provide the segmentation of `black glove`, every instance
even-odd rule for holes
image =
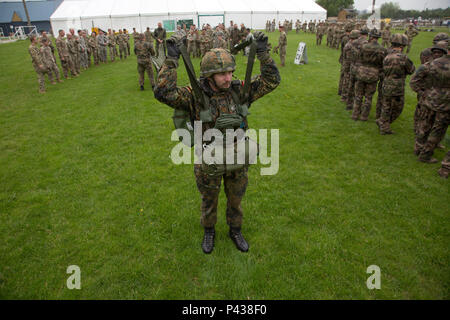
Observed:
[[[166,41],[167,49],[167,54],[169,58],[173,59],[178,60],[181,53],[177,45],[177,43],[175,39],[174,38],[170,38]]]
[[[256,52],[259,53],[267,52],[268,50],[268,46],[267,48],[268,42],[268,38],[264,33],[260,31],[256,31],[253,35],[257,45]]]

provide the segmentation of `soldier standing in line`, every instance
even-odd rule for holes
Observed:
[[[67,79],[68,77],[68,73],[70,70],[72,77],[76,77],[79,75],[78,74],[75,69],[69,50],[68,44],[65,38],[64,39],[65,34],[64,30],[59,30],[59,35],[57,39],[56,40],[56,48],[57,48],[60,59],[64,77]]]
[[[41,42],[41,45],[44,39],[49,39],[48,44],[51,50],[54,59],[56,62],[55,51],[55,47],[53,45],[52,41],[48,36],[46,31],[42,31],[41,36],[39,40],[40,44]]]
[[[31,35],[30,38],[31,43],[28,49],[30,55],[32,60],[32,63],[38,77],[39,88],[39,92],[41,93],[45,93],[45,74],[48,74],[48,70],[44,64],[40,50],[38,46],[38,43],[35,35]]]
[[[390,29],[390,25],[387,25],[384,29],[381,34],[382,34],[382,43],[381,45],[386,48],[390,47],[389,38],[390,40],[391,34]]]
[[[301,27],[299,19],[297,19],[295,23],[296,34],[298,34],[300,30]]]
[[[356,72],[356,77],[354,103],[352,119],[355,120],[367,121],[371,108],[373,95],[376,91],[379,75],[383,70],[383,61],[386,55],[386,51],[378,42],[378,40],[382,35],[375,29],[370,32],[368,43],[364,44],[361,49],[359,55],[359,59],[361,62]]]
[[[99,56],[97,39],[97,35],[95,31],[94,31],[89,38],[88,43],[90,55],[92,55],[93,56],[94,64],[97,65],[99,64]],[[91,58],[89,55],[89,66],[91,63]]]
[[[441,125],[445,121],[445,113],[439,112],[446,107],[437,107],[433,100],[437,100],[440,93],[439,90],[432,90],[433,86],[445,88],[445,84],[441,85],[432,83],[433,75],[429,74],[434,60],[438,59],[447,54],[448,41],[440,41],[431,48],[432,54],[432,59],[419,67],[414,75],[411,77],[410,84],[411,89],[417,93],[418,103],[414,117],[416,139],[414,149],[414,154],[419,155],[423,152],[432,132],[434,136],[431,140],[436,141],[436,148],[440,141],[444,138],[447,127]],[[431,155],[425,162],[431,160]],[[436,95],[430,98],[429,95]],[[442,81],[445,79],[445,73]],[[436,128],[441,127],[440,130]]]
[[[154,31],[153,35],[156,41],[156,47],[155,45],[157,57],[159,54],[159,47],[162,46],[163,46],[164,50],[164,54],[166,57],[166,30],[162,27],[162,23],[160,22],[158,22],[158,26]]]
[[[125,40],[127,51],[127,55],[130,56],[130,44],[129,39],[130,41],[130,36],[127,30],[125,29],[123,29],[123,32]]]
[[[78,58],[78,50],[75,42],[71,33],[70,33],[68,34],[67,35],[67,45],[69,52],[70,58],[71,56],[71,61],[73,62],[74,68],[77,74],[80,74],[80,71],[77,70],[77,66],[75,62]]]
[[[344,85],[343,86],[344,75],[346,71],[344,69],[344,63],[343,65],[344,56],[343,52],[345,46],[349,40],[349,36],[351,31],[352,31],[351,25],[347,25],[345,30],[345,34],[342,36],[341,41],[341,53],[339,58],[339,62],[341,65],[340,80],[339,82],[338,93],[341,97]]]
[[[42,45],[40,51],[44,65],[47,70],[48,77],[52,84],[56,84],[56,83],[53,79],[53,74],[55,75],[56,79],[59,82],[63,82],[60,78],[60,72],[55,59],[52,53],[51,49],[49,45],[50,40],[48,38],[44,38],[43,40],[42,38]]]
[[[145,38],[145,42],[154,42],[153,41],[153,36],[152,32],[151,32],[149,27],[147,27],[145,32],[144,33]],[[139,36],[140,36],[138,32],[137,36],[138,36],[137,40],[139,40]],[[153,43],[152,43],[152,47],[153,45]]]
[[[71,48],[70,52],[71,52],[73,64],[77,73],[80,74],[80,64],[79,45],[79,41],[78,37],[75,33],[74,29],[69,29],[70,34],[71,36],[69,41],[69,34],[68,36],[68,40],[69,48]]]
[[[114,34],[111,29],[108,29],[108,38],[107,36],[108,42],[108,46],[110,58],[111,62],[115,61],[116,43],[115,35]]]
[[[137,42],[139,38],[139,34],[136,30],[136,28],[133,28],[132,36],[133,36],[134,43],[135,43]]]
[[[352,30],[349,36],[349,40],[345,46],[342,52],[342,84],[341,101],[347,104],[348,99],[349,91],[354,92],[353,87],[349,88],[349,84],[351,80],[351,75],[350,70],[352,61],[352,47],[355,40],[359,38],[360,34],[358,30]]]
[[[155,52],[153,47],[153,43],[145,41],[145,35],[140,33],[139,40],[135,44],[134,48],[134,52],[137,57],[137,68],[139,75],[139,84],[142,91],[144,90],[145,75],[146,71],[149,78],[151,85],[153,91],[155,86],[155,81],[153,73],[153,68],[152,64],[151,57],[155,55]]]
[[[235,23],[231,32],[231,48],[232,48],[239,43],[241,39],[240,38],[240,34],[237,23],[236,25]]]
[[[409,53],[412,43],[413,38],[419,34],[419,32],[415,29],[413,24],[409,24],[408,28],[405,32],[406,37],[407,35],[408,41],[407,49],[406,53]]]
[[[382,90],[382,104],[380,117],[376,121],[382,135],[395,133],[391,129],[390,125],[400,116],[404,106],[404,89],[406,76],[413,73],[415,69],[413,62],[404,54],[402,52],[405,46],[408,45],[408,39],[405,35],[399,34],[394,34],[391,38],[391,47],[389,53],[385,58],[383,62],[383,74],[384,74]]]
[[[213,45],[213,48],[218,48],[227,49],[227,42],[223,39],[222,34],[223,33],[219,33],[217,36],[217,40],[216,38]]]
[[[200,86],[201,94],[209,96],[206,112],[202,112],[202,107],[195,98],[190,87],[177,87],[177,69],[180,52],[176,44],[176,39],[168,39],[168,56],[159,73],[155,95],[156,99],[172,108],[189,113],[190,118],[201,122],[202,134],[207,130],[215,127],[224,120],[228,119],[222,130],[239,128],[248,129],[247,113],[243,111],[243,104],[249,104],[275,89],[280,83],[280,74],[268,51],[267,44],[267,37],[262,32],[253,34],[257,44],[256,54],[260,63],[261,75],[254,77],[250,86],[250,92],[248,100],[236,104],[239,97],[236,93],[244,86],[240,80],[232,81],[232,74],[236,67],[234,56],[224,49],[212,49],[202,59],[200,67]],[[221,182],[224,179],[225,191],[228,200],[226,214],[229,227],[229,235],[239,251],[244,252],[249,251],[249,246],[242,234],[241,229],[243,217],[241,202],[248,184],[248,166],[244,165],[227,172],[209,172],[207,165],[195,164],[194,171],[198,189],[201,194],[202,201],[201,210],[202,214],[201,223],[204,229],[202,249],[207,255],[213,251],[215,235],[215,225],[217,221],[217,208]]]
[[[353,110],[355,92],[356,76],[357,70],[360,64],[359,57],[360,52],[362,47],[367,41],[368,29],[363,27],[359,33],[359,38],[353,41],[352,45],[349,50],[351,50],[349,54],[350,58],[350,76],[348,85],[347,98],[347,110]]]
[[[79,47],[80,65],[81,67],[85,69],[89,68],[88,67],[88,48],[84,31],[80,30],[78,30],[78,34],[79,44],[78,49]]]
[[[195,37],[193,27],[192,25],[187,36],[187,51],[189,55],[192,55],[192,57],[195,57],[195,50],[196,52],[195,43]]]
[[[280,60],[280,66],[283,67],[285,66],[285,62],[287,43],[287,38],[286,34],[284,30],[284,26],[281,26],[280,24],[279,29],[280,33],[279,40],[278,44],[273,50],[274,53],[278,53],[278,49],[279,50]]]
[[[119,47],[119,54],[121,61],[123,57],[125,59],[127,58],[127,54],[126,37],[124,33],[123,34],[122,29],[119,29],[119,34],[117,37],[117,39]]]
[[[107,61],[107,53],[108,39],[102,30],[99,30],[99,34],[97,37],[97,41],[99,53],[99,58],[101,62],[106,63]]]

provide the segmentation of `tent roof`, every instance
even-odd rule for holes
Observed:
[[[80,0],[78,1],[63,1],[53,14],[50,16],[51,20],[65,20],[69,18],[80,18],[81,14],[83,10],[86,6],[88,1],[86,0]]]

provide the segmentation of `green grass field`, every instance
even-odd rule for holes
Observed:
[[[135,57],[91,68],[78,77],[53,86],[48,84],[46,95],[39,94],[36,75],[30,61],[27,40],[0,46],[0,298],[5,299],[449,299],[449,211],[449,182],[436,174],[440,164],[419,163],[413,153],[414,136],[412,128],[416,97],[407,85],[405,110],[393,126],[396,135],[380,136],[374,120],[374,106],[368,122],[354,122],[337,95],[339,72],[339,51],[315,44],[315,35],[288,33],[287,66],[281,70],[282,82],[276,90],[252,105],[249,118],[251,129],[280,129],[280,165],[278,175],[260,176],[260,163],[249,169],[249,186],[243,201],[244,215],[243,233],[251,245],[248,254],[240,253],[228,237],[225,219],[226,198],[223,191],[220,196],[215,250],[211,255],[204,255],[200,247],[203,231],[200,222],[200,197],[195,184],[192,165],[174,165],[169,157],[175,143],[170,140],[172,129],[172,109],[156,101],[146,79],[146,92],[139,91]],[[410,56],[417,68],[420,50],[430,46],[435,33],[423,33],[415,38]],[[366,287],[367,269],[371,264],[381,267],[381,290],[370,290]],[[78,265],[81,270],[81,290],[69,290],[66,286],[68,265]],[[293,63],[299,40],[307,43],[309,65],[300,66]],[[245,58],[239,54],[236,77],[244,79]],[[179,69],[179,85],[189,84],[182,65]],[[272,44],[276,44],[279,35],[275,32],[269,36]],[[441,161],[445,152],[439,149],[434,155]],[[443,144],[450,148],[448,134]],[[193,62],[198,71],[199,58]],[[254,73],[260,69],[256,61]]]

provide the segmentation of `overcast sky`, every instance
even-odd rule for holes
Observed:
[[[431,9],[442,8],[446,8],[450,6],[450,0],[376,0],[376,5],[379,6],[386,2],[397,2],[403,10],[410,9],[423,10],[427,8]],[[372,4],[372,0],[354,0],[354,5],[358,10],[362,10],[370,8],[371,9]],[[22,1],[20,0],[0,0],[0,2],[5,1]],[[34,1],[32,0],[26,0],[29,1]],[[302,0],[295,0],[300,1]]]
[[[442,8],[446,8],[450,6],[450,0],[376,0],[376,5],[379,6],[386,2],[395,2],[399,4],[401,8],[406,10],[409,9],[413,9],[421,11],[427,8],[430,9]],[[361,10],[371,8],[373,0],[354,0],[354,5],[356,9]]]

